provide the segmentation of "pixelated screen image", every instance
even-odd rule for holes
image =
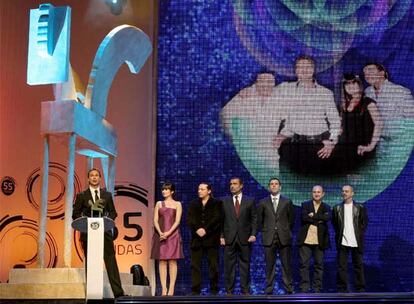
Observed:
[[[159,9],[158,65],[157,187],[167,180],[176,184],[178,198],[183,202],[184,212],[181,228],[186,259],[180,266],[178,284],[184,292],[190,292],[189,247],[190,232],[185,223],[186,209],[190,200],[197,196],[197,185],[202,181],[211,182],[215,196],[229,195],[229,178],[239,175],[244,181],[244,192],[258,200],[268,195],[267,188],[269,178],[275,176],[282,181],[282,193],[292,199],[297,208],[294,235],[300,226],[300,204],[309,198],[313,185],[322,184],[326,193],[324,201],[331,206],[341,202],[341,186],[351,184],[356,191],[355,200],[366,204],[369,218],[364,257],[368,291],[412,291],[413,282],[413,243],[414,163],[413,159],[414,131],[414,73],[414,3],[410,1],[319,1],[235,0],[231,1],[161,1]],[[264,284],[264,258],[260,236],[253,249],[252,264],[252,288],[254,293],[262,293]],[[324,281],[327,291],[335,291],[335,247],[326,251]],[[298,254],[295,246],[293,252],[294,282],[298,285]]]

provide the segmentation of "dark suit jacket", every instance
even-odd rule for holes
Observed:
[[[77,194],[75,202],[73,209],[72,218],[76,219],[82,216],[91,216],[91,208],[88,202],[93,202],[92,194],[89,188],[84,191],[78,194]],[[104,200],[104,208],[103,215],[107,216],[113,220],[117,217],[117,213],[114,204],[111,193],[102,188],[100,190],[100,199]],[[81,240],[84,241],[86,240],[86,234],[81,233]],[[110,230],[109,232],[105,232],[106,235],[112,235]]]
[[[270,194],[261,200],[258,209],[258,225],[262,232],[262,241],[264,246],[270,246],[273,242],[275,234],[277,234],[282,245],[284,246],[291,245],[292,239],[292,231],[295,219],[295,210],[292,201],[288,198],[281,195],[276,213],[275,213]]]
[[[249,243],[247,241],[250,236],[256,236],[257,230],[257,214],[255,202],[254,198],[242,195],[242,199],[240,203],[240,214],[239,218],[236,217],[236,213],[234,207],[233,196],[228,196],[221,199],[223,203],[222,206],[223,211],[222,214],[222,226],[221,236],[225,238],[226,244],[231,244],[238,235],[241,244],[247,245]]]
[[[298,245],[303,245],[307,235],[310,224],[317,226],[319,249],[326,249],[330,247],[329,233],[329,229],[327,224],[330,219],[331,215],[331,211],[330,207],[322,201],[317,213],[315,213],[314,205],[312,200],[302,203],[302,207],[301,218],[302,219],[301,226],[298,236],[297,241]],[[314,217],[309,217],[308,213],[314,213]]]
[[[220,240],[221,214],[221,201],[210,197],[203,210],[202,200],[198,198],[190,202],[187,218],[187,223],[190,228],[192,236],[191,245],[192,248],[203,246],[219,246]],[[206,231],[206,235],[203,237],[199,237],[195,232],[200,228],[204,228]]]
[[[364,205],[353,202],[353,224],[356,238],[358,246],[358,250],[362,253],[364,248],[364,235],[366,228],[368,224],[368,218],[366,209]],[[335,240],[338,248],[341,244],[343,235],[344,225],[344,203],[340,203],[333,207],[332,216],[332,223],[334,227],[336,235]]]

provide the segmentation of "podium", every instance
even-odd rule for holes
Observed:
[[[103,267],[104,237],[104,232],[108,231],[114,228],[115,224],[113,220],[107,217],[88,217],[84,216],[72,221],[72,228],[83,233],[87,233],[88,237],[87,245],[86,290],[86,299],[103,299]]]

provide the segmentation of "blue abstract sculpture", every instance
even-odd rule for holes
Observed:
[[[41,132],[44,144],[42,194],[42,200],[39,221],[38,262],[40,268],[44,268],[44,253],[46,226],[48,187],[49,143],[50,136],[59,136],[69,141],[68,170],[65,205],[64,252],[63,260],[65,268],[71,266],[71,245],[72,233],[71,222],[75,157],[75,152],[88,157],[88,166],[92,168],[94,158],[101,158],[103,173],[106,185],[109,191],[113,191],[115,178],[115,160],[118,153],[117,146],[117,136],[114,128],[106,119],[107,97],[113,80],[120,66],[125,62],[132,73],[137,74],[145,63],[152,51],[151,42],[146,34],[134,26],[122,25],[115,28],[105,37],[98,49],[95,57],[86,92],[80,92],[76,76],[69,63],[69,39],[70,7],[61,7],[55,8],[49,4],[43,4],[37,9],[31,10],[30,21],[28,72],[27,83],[32,84],[54,84],[55,100],[42,102],[41,115]]]

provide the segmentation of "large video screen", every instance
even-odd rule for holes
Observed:
[[[160,1],[158,48],[157,187],[167,180],[176,184],[178,197],[184,204],[184,217],[181,225],[185,256],[189,260],[189,233],[185,219],[188,202],[197,197],[197,184],[204,181],[212,182],[214,195],[218,197],[229,195],[229,178],[236,176],[244,179],[244,193],[260,199],[266,196],[269,178],[278,177],[282,183],[282,193],[292,199],[297,209],[295,235],[300,225],[300,204],[309,199],[313,185],[322,185],[326,193],[324,201],[332,206],[341,202],[341,187],[347,183],[355,188],[355,200],[365,204],[370,219],[366,236],[365,260],[368,291],[411,291],[413,284],[413,243],[414,163],[413,159],[414,131],[414,44],[414,5],[412,1],[321,1],[234,0],[230,1]],[[260,236],[253,249],[252,264],[252,288],[256,294],[264,291],[264,257]],[[335,291],[335,249],[333,245],[325,254],[325,283],[327,290]],[[190,291],[190,271],[182,262],[178,280],[183,290]],[[298,253],[294,245],[294,282],[298,284]]]

